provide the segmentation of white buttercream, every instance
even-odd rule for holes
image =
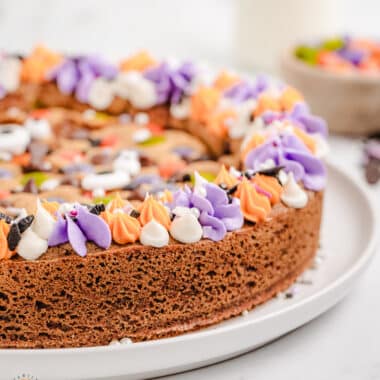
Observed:
[[[65,202],[60,205],[58,209],[58,213],[63,215],[71,212],[75,207],[75,203],[73,203]]]
[[[193,213],[191,209],[187,209],[186,212],[183,208],[179,211],[181,215],[175,217],[171,224],[170,229],[170,233],[174,239],[180,242],[185,243],[193,243],[197,242],[202,239],[203,232],[202,227],[199,222],[197,218]]]
[[[259,163],[258,169],[261,170],[265,170],[274,168],[276,165],[275,161],[272,159],[268,159],[266,160],[260,164]]]
[[[190,112],[190,99],[186,98],[184,98],[180,103],[176,104],[171,104],[170,109],[170,115],[179,120],[183,120],[187,118],[189,116]]]
[[[198,173],[198,171],[194,171],[194,192],[201,196],[206,196],[206,191],[205,186],[208,182],[207,180]]]
[[[113,165],[113,169],[116,171],[123,171],[127,173],[132,176],[136,176],[140,171],[141,170],[141,166],[139,158],[137,151],[131,150],[122,150],[119,154],[119,156],[114,160]]]
[[[39,198],[37,200],[37,208],[35,216],[33,223],[31,227],[34,232],[41,238],[45,240],[48,240],[54,228],[55,220],[52,216],[42,205]]]
[[[298,185],[294,178],[293,173],[289,173],[287,180],[283,189],[283,193],[281,195],[281,200],[288,206],[294,208],[301,208],[305,207],[308,201],[308,197],[306,192]]]
[[[286,183],[288,179],[288,176],[286,172],[282,169],[278,172],[278,179],[281,185],[284,186]]]
[[[117,95],[124,99],[128,99],[134,107],[141,109],[147,109],[155,105],[157,101],[157,96],[155,87],[153,83],[145,78],[140,72],[134,71],[130,71],[125,73],[120,73],[116,78],[114,84],[114,89]]]
[[[20,82],[20,78],[21,62],[18,58],[14,57],[5,57],[0,60],[0,85],[4,88],[6,92],[13,92],[17,90],[19,86]]]
[[[141,244],[148,246],[158,247],[156,248],[162,247],[168,245],[169,241],[169,235],[167,229],[159,223],[153,219],[145,225],[143,227],[141,230],[140,239]]]
[[[114,96],[114,87],[112,83],[104,78],[101,77],[94,80],[90,88],[88,96],[88,103],[95,108],[101,110],[105,109],[112,103]]]
[[[126,186],[130,181],[130,175],[126,172],[119,170],[110,173],[100,174],[89,174],[85,175],[82,179],[81,185],[83,189],[88,190],[95,190],[99,189],[108,190],[113,190],[122,188]]]
[[[43,239],[36,234],[32,229],[33,228],[29,228],[24,232],[22,234],[21,239],[17,247],[17,253],[22,257],[27,260],[34,260],[38,259],[41,255],[47,251],[48,245],[47,240]]]
[[[46,139],[50,137],[51,137],[52,132],[51,131],[51,127],[50,122],[46,119],[27,119],[25,123],[24,122],[24,127],[26,128],[30,135],[32,139]]]
[[[257,103],[254,99],[250,99],[238,105],[233,106],[237,116],[236,119],[232,119],[228,124],[229,128],[229,136],[232,138],[240,138],[244,136],[251,127],[255,126],[255,123],[251,121],[251,116],[252,112],[255,108]]]
[[[18,125],[12,124],[5,124],[0,126],[0,152],[3,152],[13,154],[20,154],[24,153],[30,141],[30,133],[24,128]]]

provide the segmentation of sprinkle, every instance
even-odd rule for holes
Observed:
[[[144,141],[139,143],[139,145],[144,146],[152,146],[158,144],[160,144],[166,141],[166,140],[165,136],[161,135],[162,136],[152,136]]]

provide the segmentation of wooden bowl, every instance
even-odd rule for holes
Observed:
[[[363,135],[380,131],[380,74],[367,74],[358,72],[340,73],[331,72],[318,67],[309,65],[295,57],[294,49],[289,49],[282,55],[280,64],[282,74],[286,82],[293,86],[301,91],[314,114],[321,116],[327,121],[330,131],[338,133],[354,135]]]

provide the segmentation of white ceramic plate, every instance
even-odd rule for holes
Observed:
[[[100,378],[141,379],[182,371],[214,363],[258,347],[304,324],[329,309],[346,295],[368,262],[375,249],[376,225],[375,214],[365,191],[346,174],[336,167],[329,165],[329,181],[325,202],[321,249],[319,255],[321,259],[316,269],[307,271],[302,277],[302,281],[295,285],[288,293],[294,296],[290,298],[282,295],[248,313],[207,329],[172,338],[135,344],[76,349],[22,350],[0,350],[0,379],[36,379],[40,380],[71,379],[96,379]]]

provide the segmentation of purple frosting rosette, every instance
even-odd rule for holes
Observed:
[[[265,76],[258,76],[255,82],[251,82],[243,81],[236,84],[231,87],[224,92],[224,96],[230,99],[236,103],[241,103],[250,99],[255,99],[270,86],[267,79]]]
[[[95,79],[101,77],[110,80],[116,77],[118,70],[116,66],[108,62],[98,55],[87,55],[89,56],[72,57],[68,57],[59,65],[47,74],[47,80],[55,80],[60,91],[64,94],[70,95],[74,93],[77,99],[82,102],[87,102],[91,85]]]
[[[160,104],[168,103],[172,104],[176,104],[181,101],[182,97],[189,94],[191,83],[196,73],[195,65],[189,62],[185,62],[177,68],[172,67],[167,63],[165,62],[157,66],[149,69],[144,72],[144,77],[154,83],[157,95],[157,103]]]
[[[263,144],[252,150],[248,154],[245,160],[245,165],[248,169],[252,169],[256,171],[260,169],[260,165],[269,159],[272,159],[276,165],[283,166],[286,172],[292,172],[296,181],[302,181],[306,189],[317,191],[321,190],[325,187],[326,181],[326,170],[322,161],[313,156],[301,140],[297,137],[291,134],[281,134],[283,135],[273,137]]]
[[[86,241],[91,241],[100,247],[106,249],[111,245],[111,235],[109,227],[102,218],[88,211],[86,207],[79,205],[75,205],[72,211],[66,214],[65,217],[59,215],[51,235],[48,241],[48,246],[55,246],[69,242],[77,254],[83,257],[87,255]]]
[[[203,229],[203,237],[215,241],[219,241],[226,235],[227,231],[232,231],[242,227],[244,220],[240,207],[239,201],[235,198],[230,201],[225,191],[215,184],[209,183],[205,185],[206,195],[202,196],[193,190],[186,186],[173,194],[173,202],[168,205],[172,209],[178,206],[191,208],[192,207],[196,208],[200,211],[199,221]]]

